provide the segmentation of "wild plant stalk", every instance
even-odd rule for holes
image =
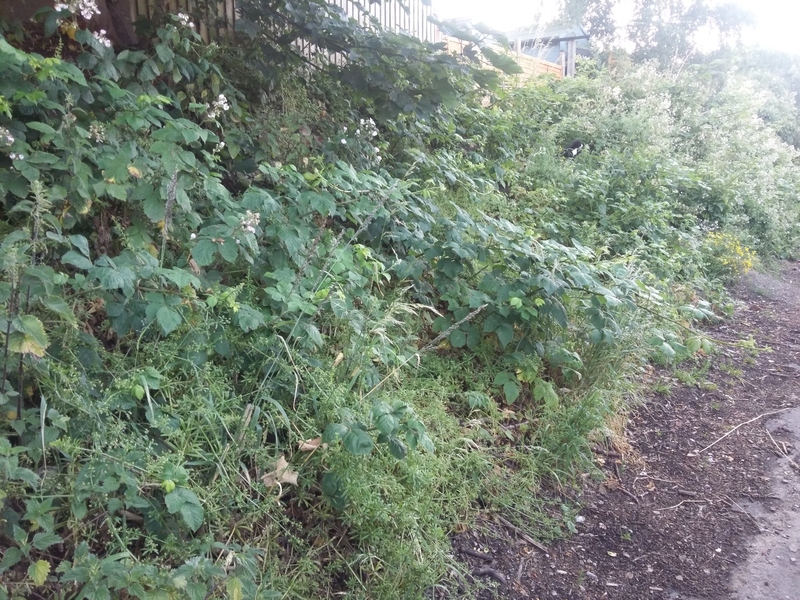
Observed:
[[[14,250],[12,259],[7,263],[6,272],[11,275],[11,292],[8,302],[8,308],[2,379],[0,383],[0,391],[5,392],[8,379],[8,370],[12,321],[21,311],[27,312],[30,306],[31,286],[27,286],[23,307],[20,298],[20,291],[21,277],[19,269],[20,262],[17,258],[16,250]],[[29,210],[31,225],[30,248],[30,265],[35,266],[37,262],[37,252],[43,224],[43,215],[51,211],[52,205],[49,199],[44,185],[38,180],[31,184],[31,189],[34,199],[32,203],[22,204],[20,210]],[[24,386],[24,353],[20,353],[17,371],[17,415],[21,415],[22,405],[22,390]]]
[[[168,240],[168,233],[172,217],[172,213],[176,199],[177,191],[177,184],[178,172],[176,169],[171,177],[168,185],[162,233],[162,242],[161,246],[159,266],[163,268],[165,256],[166,247]]]

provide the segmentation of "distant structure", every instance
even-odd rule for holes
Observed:
[[[564,77],[574,77],[576,59],[577,55],[586,56],[592,56],[588,35],[581,25],[574,24],[553,26],[545,28],[529,28],[512,31],[508,36],[512,50],[519,54],[533,56],[552,63],[556,63],[561,65]]]
[[[123,46],[134,45],[137,41],[132,24],[139,18],[150,19],[156,8],[170,12],[185,12],[194,18],[201,14],[205,16],[198,22],[198,32],[204,41],[219,40],[234,33],[236,28],[237,12],[235,0],[95,0],[100,13],[92,18],[92,25],[100,29],[106,29],[112,41]],[[435,43],[442,41],[442,33],[428,18],[434,14],[434,0],[383,0],[379,2],[362,2],[358,0],[326,0],[339,8],[345,16],[355,19],[365,27],[371,27],[371,19],[377,20],[385,29],[415,37],[421,40]],[[40,8],[54,5],[56,0],[0,0],[0,17],[26,21]]]

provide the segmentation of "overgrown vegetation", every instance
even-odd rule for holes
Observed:
[[[688,66],[668,76],[649,63],[603,68],[587,63],[576,80],[539,80],[517,90],[494,87],[498,77],[398,35],[360,30],[321,2],[249,7],[285,19],[280,38],[267,22],[249,21],[250,40],[230,49],[203,45],[184,16],[165,16],[146,48],[115,51],[64,11],[41,14],[43,38],[56,54],[31,47],[29,34],[7,26],[0,44],[0,305],[3,352],[0,447],[1,598],[169,598],[417,598],[437,586],[459,585],[447,534],[496,510],[545,540],[571,530],[570,511],[548,495],[592,470],[589,447],[614,435],[608,424],[635,396],[635,379],[650,358],[676,360],[712,349],[691,327],[714,314],[721,283],[742,274],[758,256],[792,256],[797,250],[797,152],[793,145],[796,109],[782,87],[720,62]],[[358,47],[344,71],[319,63],[312,69],[288,44],[299,32],[314,36],[322,52]],[[561,157],[561,147],[578,136],[587,148],[572,161]],[[251,54],[264,79],[234,64]]]

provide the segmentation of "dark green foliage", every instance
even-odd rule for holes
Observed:
[[[275,85],[247,82],[248,97],[234,84],[248,73],[224,71],[243,50],[206,47],[179,20],[165,17],[145,50],[113,52],[83,29],[74,34],[82,50],[71,61],[25,52],[0,39],[0,339],[3,343],[0,437],[1,596],[21,597],[60,586],[65,597],[312,598],[346,591],[365,598],[420,597],[448,573],[450,528],[471,521],[473,502],[517,516],[540,510],[539,482],[567,486],[590,467],[589,440],[624,405],[630,382],[649,355],[670,361],[713,348],[690,327],[715,313],[697,294],[715,289],[709,276],[740,271],[732,256],[745,242],[765,255],[793,253],[797,237],[795,151],[779,140],[795,115],[778,83],[761,98],[752,79],[712,64],[666,81],[650,66],[614,72],[589,69],[576,80],[547,80],[496,95],[482,107],[486,74],[406,37],[361,31],[321,2],[273,3],[251,18],[253,61]],[[302,61],[285,40],[303,34],[323,48],[349,52],[346,69],[296,70]],[[551,538],[571,525],[541,515],[536,534]],[[563,160],[559,149],[578,136],[587,147],[575,160]],[[460,32],[480,49],[489,33]],[[277,29],[260,19],[283,19]]]

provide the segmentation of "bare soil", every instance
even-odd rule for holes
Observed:
[[[603,482],[589,481],[577,499],[582,507],[573,537],[543,547],[496,519],[453,539],[454,552],[465,564],[465,571],[488,586],[481,598],[559,599],[794,600],[800,597],[800,455],[800,292],[800,266],[787,262],[776,275],[750,274],[733,292],[737,306],[735,316],[707,331],[718,342],[719,354],[680,365],[679,370],[655,370],[651,396],[630,415],[626,430],[627,443],[595,448],[595,459],[604,474]],[[736,343],[751,338],[756,343],[751,348]]]

